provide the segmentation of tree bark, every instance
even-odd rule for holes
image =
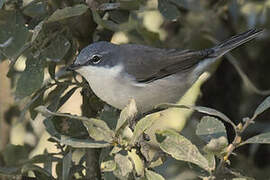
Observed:
[[[99,164],[99,160],[101,149],[86,149],[86,178],[90,180],[97,180],[101,179],[101,173]],[[88,117],[94,117],[98,114],[93,109],[92,107],[91,109],[90,98],[92,94],[90,91],[89,87],[84,87],[81,93],[83,98],[82,109],[82,115]]]

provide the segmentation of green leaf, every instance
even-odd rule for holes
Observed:
[[[180,16],[180,12],[179,11],[175,5],[171,4],[169,0],[158,0],[158,8],[161,13],[166,19],[171,20],[175,20]]]
[[[109,20],[105,20],[101,18],[101,17],[96,10],[92,9],[92,13],[94,21],[99,25],[105,28],[115,32],[120,31],[127,31],[133,29],[134,27],[130,22],[119,24],[118,24],[114,22]]]
[[[103,27],[112,31],[116,31],[115,32],[120,30],[119,26],[120,25],[113,22],[114,21],[107,20],[103,20],[96,10],[92,10],[92,13],[94,21],[99,25]]]
[[[36,59],[32,57],[29,57],[26,62],[26,67],[25,69],[18,80],[15,93],[16,97],[17,98],[21,99],[27,96],[29,96],[35,91],[41,87],[43,82],[44,76],[44,66],[45,64],[44,59]]]
[[[19,11],[9,11],[1,10],[0,8],[0,44],[5,44],[8,40],[9,44],[8,42],[5,47],[0,47],[0,54],[5,57],[10,59],[10,60],[14,62],[23,51],[28,47],[26,44],[31,34],[25,26],[25,21],[22,15]]]
[[[8,144],[4,150],[2,152],[5,163],[8,166],[14,166],[19,165],[25,162],[28,158],[28,152],[25,146],[18,145]]]
[[[110,17],[111,20],[118,24],[120,24],[128,22],[130,17],[129,16],[129,12],[127,11],[120,10],[118,11],[108,11],[108,13]]]
[[[41,92],[40,92],[36,94],[35,95],[31,100],[32,101],[34,101],[30,104],[29,109],[30,114],[31,118],[31,119],[35,119],[38,113],[34,110],[35,108],[43,104],[44,102],[43,97],[44,99],[44,91],[43,91]]]
[[[119,114],[118,110],[112,107],[107,107],[109,108],[103,108],[99,115],[98,119],[100,119],[106,122],[111,129],[115,129],[117,122],[119,118]],[[97,98],[92,98],[94,99],[90,102],[97,101]],[[98,103],[99,102],[96,102],[92,104]]]
[[[260,114],[264,112],[266,110],[270,108],[270,96],[266,98],[257,108],[254,113],[253,118],[254,119]]]
[[[43,122],[43,123],[45,127],[47,132],[53,137],[61,138],[60,137],[61,135],[60,134],[56,129],[52,120],[54,118],[52,117],[47,117]]]
[[[236,128],[236,127],[234,123],[224,114],[223,113],[211,108],[199,106],[191,106],[175,104],[165,103],[163,104],[157,105],[156,108],[159,108],[164,109],[172,107],[175,108],[183,108],[190,109],[206,114],[218,117],[223,120],[231,124],[234,128],[235,130]]]
[[[124,129],[127,126],[128,122],[132,120],[136,116],[138,112],[136,104],[134,99],[131,99],[130,103],[121,111],[119,119],[118,119],[115,131],[116,134],[118,134],[120,130]]]
[[[117,165],[117,168],[115,173],[119,176],[119,175],[123,177],[127,177],[129,173],[131,173],[133,169],[133,167],[132,163],[129,159],[128,156],[123,155],[119,154],[116,154],[114,158],[115,161]]]
[[[44,154],[40,154],[33,157],[29,160],[26,162],[29,163],[33,164],[40,163],[47,163],[45,162],[49,159],[51,159],[52,162],[59,161],[61,160],[61,158],[55,157],[50,154],[49,154],[45,152]]]
[[[153,114],[145,116],[145,117],[138,121],[138,122],[135,127],[132,138],[131,137],[130,144],[133,145],[134,145],[142,134],[149,128],[150,128],[155,121],[160,117],[160,114],[158,113],[153,113]]]
[[[156,173],[156,172],[149,170],[145,169],[145,173],[147,180],[165,180],[161,175]]]
[[[20,168],[16,167],[0,167],[0,176],[1,174],[6,175],[17,175],[22,174],[20,172]]]
[[[266,133],[263,133],[252,137],[242,143],[241,145],[246,144],[252,144],[256,143],[261,144],[270,144],[270,132]]]
[[[169,154],[174,158],[178,160],[180,160],[193,163],[206,170],[206,171],[210,171],[210,170],[207,159],[201,154],[195,145],[194,145],[187,139],[176,132],[172,130],[163,130],[165,131],[155,132],[158,134],[167,137],[159,144],[161,149],[165,152]]]
[[[201,120],[199,124],[197,125],[196,134],[203,140],[208,144],[204,147],[204,150],[207,152],[218,154],[222,153],[224,149],[228,144],[227,136],[225,127],[223,123],[219,120],[214,117],[206,116],[204,116]]]
[[[72,138],[65,136],[63,136],[62,134],[61,139],[55,138],[54,139],[59,142],[63,144],[71,146],[75,148],[102,148],[112,146],[110,143],[94,141],[89,139],[80,139]]]
[[[30,16],[32,18],[36,18],[46,15],[47,13],[45,4],[42,2],[38,2],[36,3],[30,3],[26,5],[23,9],[23,14],[27,16]]]
[[[65,83],[60,83],[62,84],[58,84],[55,89],[52,90],[48,95],[46,99],[46,102],[50,102],[49,103],[48,109],[51,111],[56,111],[58,110],[60,106],[59,107],[61,96],[65,91],[68,87],[69,86]]]
[[[205,155],[206,160],[207,159],[209,167],[210,170],[213,171],[215,170],[216,164],[215,155],[213,153],[209,153]]]
[[[73,119],[77,119],[83,121],[84,124],[90,136],[94,139],[98,141],[101,141],[112,142],[114,138],[114,133],[107,125],[104,121],[92,118],[89,118],[72,115],[68,114],[52,112],[49,110],[44,106],[40,106],[36,108],[37,111],[41,113],[45,116],[47,117],[54,116],[65,117]]]
[[[228,141],[224,136],[220,136],[222,137],[216,138],[211,139],[209,143],[204,147],[204,151],[208,153],[212,153],[217,155],[221,155],[223,154],[225,149],[228,145]]]
[[[63,158],[62,174],[62,179],[69,179],[70,175],[69,174],[72,167],[72,151],[70,150]]]
[[[122,149],[122,147],[116,146],[114,146],[112,150],[111,150],[109,154],[111,155],[109,156],[112,156],[117,153],[121,151]]]
[[[73,119],[64,117],[53,116],[50,120],[53,126],[54,127],[58,134],[65,135],[67,136],[76,138],[77,137],[85,137],[89,134],[88,133],[82,122],[77,120],[78,119]],[[55,136],[58,137],[60,136]]]
[[[103,162],[102,162],[100,166],[102,172],[110,172],[115,170],[116,168],[116,162],[113,160],[108,160]]]
[[[44,55],[48,61],[59,62],[62,60],[69,50],[71,46],[71,43],[63,36],[60,35],[56,37],[54,41],[52,41],[48,47],[46,47],[42,53],[43,57]]]
[[[37,179],[49,179],[54,180],[55,178],[48,172],[44,169],[36,165],[29,164],[25,164],[22,168],[21,171],[22,173],[26,173],[30,171],[33,171],[34,172],[37,177],[38,175]]]
[[[223,137],[227,138],[226,130],[224,124],[221,122],[216,118],[208,116],[204,116],[201,120],[199,124],[197,125],[196,134],[201,138],[207,143],[209,143],[211,139],[217,139],[223,136]]]
[[[82,15],[83,14],[88,10],[88,7],[86,5],[82,4],[77,4],[79,5],[76,5],[72,7],[64,7],[66,8],[56,10],[49,18],[47,21],[47,22],[51,23],[49,22],[54,22],[64,20],[68,18],[69,18]]]
[[[97,119],[91,118],[90,121],[85,121],[83,122],[90,136],[91,137],[97,141],[100,141],[113,142],[114,134],[114,133],[107,125],[104,121]]]

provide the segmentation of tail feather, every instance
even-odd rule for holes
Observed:
[[[254,29],[249,30],[245,32],[234,36],[229,39],[224,41],[212,48],[213,51],[214,49],[214,53],[210,55],[212,56],[219,57],[223,55],[229,51],[251,40],[257,37],[262,34],[264,30],[262,29],[258,29],[254,28]]]
[[[243,33],[236,35],[220,43],[212,48],[208,49],[202,51],[202,53],[206,53],[206,58],[202,59],[197,66],[193,71],[191,74],[191,80],[192,82],[196,80],[208,67],[209,69],[209,65],[213,63],[220,57],[224,55],[224,54],[237,47],[257,37],[263,33],[263,30],[261,29],[258,30],[254,28],[255,29],[252,29]]]

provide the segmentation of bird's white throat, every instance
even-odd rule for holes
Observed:
[[[91,88],[96,95],[101,99],[107,103],[117,108],[121,109],[125,107],[128,103],[129,99],[134,98],[135,98],[134,95],[140,86],[136,87],[136,83],[134,81],[129,75],[122,72],[123,70],[123,66],[121,65],[116,65],[118,66],[110,67],[88,66],[84,66],[77,70],[88,82]]]

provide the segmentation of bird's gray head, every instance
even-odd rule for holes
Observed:
[[[92,44],[86,47],[80,52],[75,61],[68,69],[70,70],[74,70],[79,71],[80,68],[87,66],[106,67],[111,67],[117,65],[119,62],[119,58],[117,58],[119,55],[119,46],[108,42],[102,41],[100,41]]]

